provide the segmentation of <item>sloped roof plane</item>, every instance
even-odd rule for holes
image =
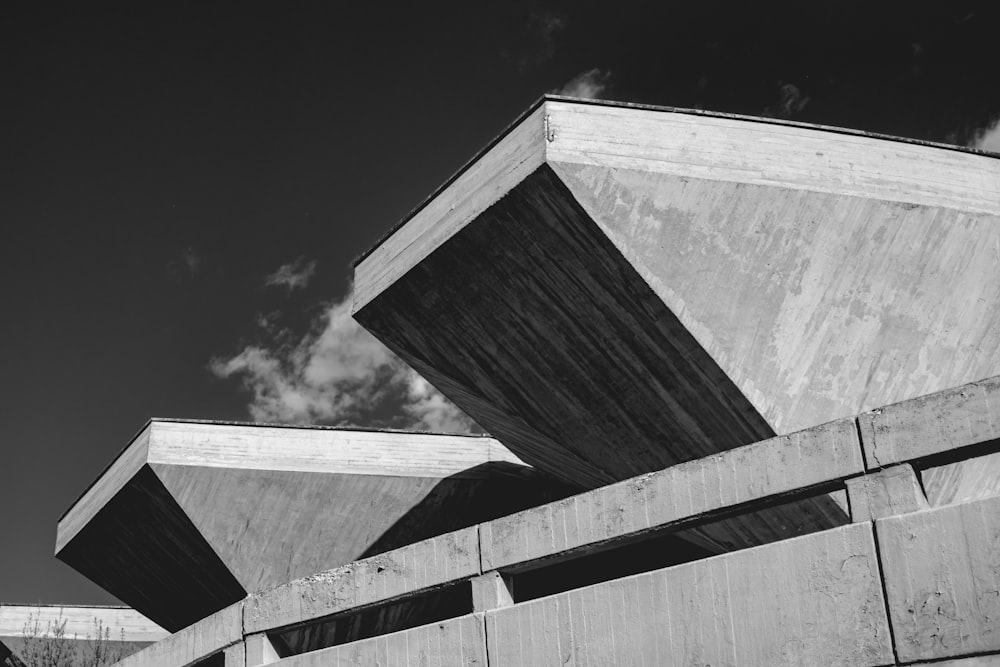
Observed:
[[[529,468],[496,441],[488,437],[327,428],[307,428],[165,420],[152,420],[58,523],[56,553],[59,558],[170,630],[177,630],[257,590],[570,493],[573,489]]]
[[[1000,158],[977,152],[828,128],[687,111],[545,98],[356,264],[354,317],[527,463],[590,488],[883,405],[1000,373]]]

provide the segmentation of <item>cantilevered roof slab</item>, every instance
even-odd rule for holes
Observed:
[[[354,317],[520,457],[539,468],[592,487],[911,397],[1000,373],[1000,160],[984,154],[848,131],[720,115],[547,98],[540,102],[356,265]]]
[[[419,540],[570,494],[574,489],[528,467],[491,437],[153,420],[59,521],[56,555],[99,585],[173,632],[256,591]]]
[[[60,664],[105,664],[129,655],[152,643],[165,638],[168,632],[134,610],[126,607],[66,605],[28,605],[0,603],[0,665],[26,665],[30,667],[43,655],[63,657]]]

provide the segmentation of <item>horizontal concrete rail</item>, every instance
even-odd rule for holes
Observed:
[[[694,660],[694,626],[714,637],[711,647],[701,639],[705,660],[726,664],[807,664],[822,652],[821,664],[894,664],[884,653],[888,634],[879,623],[884,597],[869,598],[871,582],[883,576],[899,660],[905,663],[1000,652],[1000,594],[1000,558],[1000,497],[929,509],[918,477],[920,466],[941,456],[980,456],[1000,442],[993,417],[1000,378],[994,378],[696,460],[371,557],[256,594],[120,662],[129,667],[188,666],[223,650],[229,667],[267,664],[277,659],[252,662],[243,647],[246,639],[363,610],[478,577],[476,612],[487,613],[486,635],[492,664],[519,664],[501,637],[519,636],[519,649],[542,665],[569,645],[578,659],[601,663],[614,658],[596,638],[607,631],[629,643],[655,642],[635,649],[637,661],[647,650]],[[850,498],[850,525],[515,604],[499,585],[521,571],[660,533],[837,489]],[[337,664],[354,656],[372,656],[401,637],[445,636],[444,628],[460,623],[462,640],[481,613],[281,659],[287,665]],[[641,621],[616,630],[614,608],[632,614],[632,595],[652,595],[662,588],[666,599],[640,602]],[[565,644],[566,632],[577,633],[570,611],[583,617],[585,632]],[[938,415],[937,428],[920,437],[928,413]],[[880,545],[879,559],[870,548],[873,525]],[[735,655],[761,656],[758,662],[731,659]],[[842,633],[857,632],[854,643],[841,641]],[[390,660],[420,660],[391,652]],[[794,596],[804,601],[800,608],[790,603]],[[865,632],[878,629],[870,643]]]
[[[868,465],[871,469],[944,453],[961,448],[1000,439],[1000,375],[980,381],[883,407],[858,416],[859,428]]]
[[[628,480],[481,524],[480,533],[484,571],[506,568],[638,536],[651,530],[678,527],[696,520],[710,518],[713,513],[838,481],[864,472],[855,423],[849,418],[788,435],[780,436]]]
[[[365,559],[250,596],[246,601],[244,623],[246,634],[269,631],[415,594],[434,587],[468,579],[480,573],[477,527],[473,526]]]
[[[117,663],[120,667],[182,667],[195,664],[243,640],[243,602],[241,601],[203,619],[132,655]]]

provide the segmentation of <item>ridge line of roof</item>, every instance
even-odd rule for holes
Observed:
[[[540,106],[547,101],[561,101],[583,105],[633,109],[728,119],[765,124],[785,126],[903,143],[983,156],[1000,160],[1000,154],[975,148],[894,135],[885,134],[856,129],[775,118],[689,108],[575,97],[552,94],[545,94],[537,99],[451,175],[398,221],[369,248],[352,260],[351,267],[355,268],[378,248],[391,236],[431,202]]]

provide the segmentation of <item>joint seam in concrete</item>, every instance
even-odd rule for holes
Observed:
[[[478,574],[481,575],[484,573],[483,550],[482,523],[476,523],[476,529],[477,537],[476,542],[478,569]]]
[[[884,609],[894,663],[897,665],[901,664],[897,650],[895,635],[892,622],[892,615],[883,568],[882,557],[879,541],[876,520],[869,520],[875,551],[877,572],[883,598]]]
[[[857,438],[857,443],[861,453],[862,463],[864,470],[867,471],[869,467],[865,451],[864,442],[862,431],[860,415],[855,415],[853,419],[856,428]]]
[[[484,655],[486,667],[489,667],[490,663],[490,641],[487,618],[487,613],[484,612],[479,614],[481,617],[483,637]]]

